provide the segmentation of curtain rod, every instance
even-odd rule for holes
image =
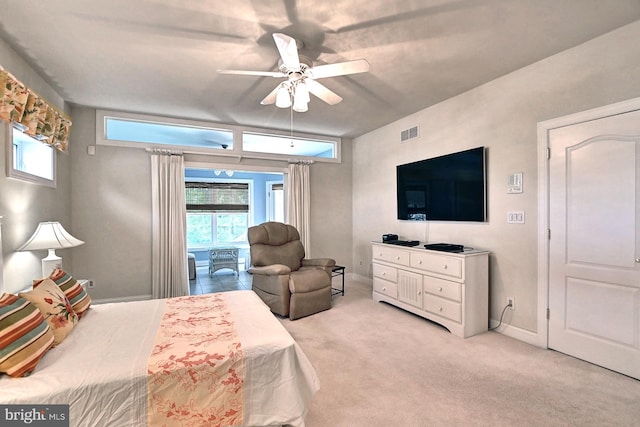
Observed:
[[[289,159],[288,162],[290,164],[305,164],[310,165],[315,163],[315,161],[313,160],[305,160]]]
[[[158,148],[145,148],[145,152],[146,151],[152,154],[169,155],[181,155],[185,154],[183,152],[179,150],[175,150]]]

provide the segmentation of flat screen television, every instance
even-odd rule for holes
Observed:
[[[397,166],[397,217],[401,220],[428,221],[463,221],[482,222],[486,220],[485,147],[476,148]]]

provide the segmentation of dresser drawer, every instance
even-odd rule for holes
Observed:
[[[463,279],[463,263],[462,259],[448,256],[434,254],[429,252],[421,253],[415,252],[411,254],[410,266],[415,268],[448,276],[459,279]]]
[[[424,294],[424,310],[428,311],[437,315],[453,320],[457,322],[461,322],[461,303],[451,301],[428,294]]]
[[[428,293],[459,302],[462,302],[462,285],[459,283],[427,276],[424,276],[423,287],[424,291]]]
[[[409,251],[400,249],[395,247],[391,247],[391,245],[375,245],[372,250],[373,252],[373,258],[376,259],[405,266],[409,266]]]
[[[397,284],[383,279],[377,278],[374,278],[373,287],[374,292],[386,295],[395,299],[397,298]]]
[[[381,278],[393,282],[397,282],[397,269],[395,268],[384,265],[373,263],[373,273],[374,277]]]

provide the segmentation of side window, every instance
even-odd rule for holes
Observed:
[[[6,125],[7,129],[7,141],[11,142],[7,146],[7,177],[56,188],[56,153],[53,147],[38,140],[28,135],[11,125]]]
[[[267,214],[267,220],[270,221],[285,222],[284,213],[284,186],[282,182],[267,181],[267,207],[268,205]]]

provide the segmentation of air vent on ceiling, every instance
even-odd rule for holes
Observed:
[[[418,130],[418,126],[416,126],[411,128],[401,131],[401,142],[405,142],[409,140],[418,138],[419,134]]]

